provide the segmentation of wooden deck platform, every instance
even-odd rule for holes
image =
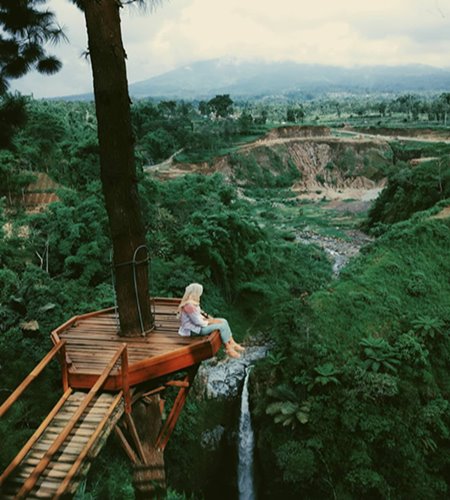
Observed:
[[[154,446],[159,452],[163,451],[175,426],[201,362],[215,355],[222,343],[218,331],[203,337],[182,337],[178,335],[179,321],[176,316],[179,299],[151,299],[155,317],[155,329],[146,336],[129,338],[119,336],[118,319],[114,308],[90,313],[74,317],[52,332],[53,347],[0,407],[0,417],[4,415],[55,356],[59,356],[62,366],[63,395],[35,432],[0,476],[0,498],[48,498],[57,499],[71,497],[113,428],[125,452],[135,465],[153,468],[152,455],[145,452],[132,415],[132,405],[141,399],[159,395],[168,387],[179,388],[169,414],[158,431]],[[151,380],[155,380],[155,387],[147,385],[144,391],[131,391],[130,387]],[[157,380],[166,375],[174,374],[181,370],[186,371],[183,379]],[[117,423],[123,414],[129,436],[125,435]],[[73,389],[90,389],[87,393]]]
[[[128,355],[128,379],[131,386],[190,367],[214,356],[222,345],[218,331],[204,337],[182,337],[178,335],[179,321],[176,316],[179,299],[155,298],[152,305],[155,313],[155,329],[145,337],[120,337],[116,312],[114,308],[76,316],[52,332],[52,340],[56,344],[62,340],[66,340],[66,358],[68,365],[68,383],[70,387],[78,389],[88,389],[92,387],[106,366],[122,344],[126,343]],[[119,359],[103,387],[107,390],[118,390],[122,388],[121,367]]]

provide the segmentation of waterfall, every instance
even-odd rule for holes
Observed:
[[[255,500],[253,469],[254,433],[253,431],[249,406],[249,400],[248,383],[250,372],[250,367],[246,372],[241,398],[241,409],[239,422],[238,451],[238,482],[239,500]]]

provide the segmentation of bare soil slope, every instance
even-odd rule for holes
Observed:
[[[244,157],[252,156],[260,167],[271,171],[273,175],[277,175],[276,164],[289,162],[297,168],[302,178],[293,187],[299,196],[316,198],[326,197],[330,199],[351,198],[371,200],[375,197],[384,184],[383,178],[379,166],[390,162],[390,149],[387,142],[380,138],[367,138],[362,135],[349,138],[340,138],[332,136],[330,130],[325,127],[282,127],[271,131],[263,138],[240,148],[237,154]],[[251,182],[251,179],[237,179],[235,163],[230,155],[215,158],[214,163],[185,163],[169,162],[150,168],[159,178],[171,178],[188,173],[210,174],[216,172],[221,172],[229,179],[241,185]],[[274,163],[274,156],[278,161]]]

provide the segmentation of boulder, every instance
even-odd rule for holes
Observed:
[[[226,358],[221,360],[215,358],[203,363],[200,368],[195,380],[195,393],[200,397],[206,399],[226,399],[238,397],[244,380],[247,368],[257,360],[264,358],[268,351],[268,345],[262,346],[249,346],[239,359]]]

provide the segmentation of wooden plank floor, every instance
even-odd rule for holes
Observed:
[[[108,422],[98,435],[80,469],[68,486],[67,493],[74,493],[81,479],[87,472],[94,457],[98,454],[102,445],[123,412],[123,399],[117,400],[114,394],[104,393],[96,397],[83,414],[78,422],[40,477],[35,485],[26,498],[53,498],[62,482],[106,414],[111,411],[111,406],[115,406],[112,412],[108,417]],[[82,392],[74,392],[68,398],[50,422],[46,429],[24,458],[7,479],[0,493],[2,499],[14,498],[36,466],[59,435],[64,427],[80,405],[86,394]]]
[[[120,337],[117,314],[114,309],[106,310],[77,317],[72,323],[61,329],[52,337],[66,340],[66,350],[69,361],[69,385],[75,388],[90,388],[122,343],[127,343],[130,385],[134,385],[196,364],[215,355],[221,345],[220,338],[217,332],[205,337],[182,337],[178,334],[179,320],[176,316],[179,299],[154,299],[155,329],[146,336],[134,337]],[[119,389],[121,383],[119,375],[120,361],[118,361],[104,387],[111,390]]]

